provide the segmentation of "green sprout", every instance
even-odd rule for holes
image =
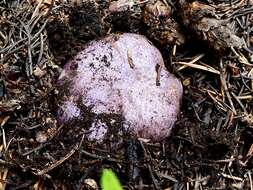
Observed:
[[[123,190],[122,186],[118,178],[114,172],[110,169],[103,169],[100,183],[102,190]]]

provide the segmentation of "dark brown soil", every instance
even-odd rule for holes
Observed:
[[[112,168],[118,176],[125,189],[173,189],[177,190],[190,189],[253,189],[252,175],[253,163],[253,52],[253,9],[251,0],[219,1],[211,0],[207,1],[179,0],[175,1],[165,0],[148,1],[138,0],[127,1],[119,0],[117,4],[102,0],[90,0],[83,3],[78,0],[63,1],[59,0],[2,0],[0,4],[0,168],[0,189],[95,189],[87,186],[86,179],[90,178],[96,180],[98,187],[102,168]],[[143,34],[161,50],[166,63],[166,68],[182,80],[184,91],[180,117],[170,138],[163,142],[154,144],[126,136],[122,145],[113,150],[108,141],[107,149],[86,140],[84,131],[80,128],[59,125],[56,120],[56,97],[55,83],[64,64],[83,48],[88,41],[116,32],[131,32]]]

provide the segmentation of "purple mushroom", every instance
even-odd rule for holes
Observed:
[[[182,96],[182,87],[181,82],[165,69],[162,56],[158,49],[151,44],[144,36],[130,33],[124,34],[112,34],[102,39],[92,41],[86,45],[85,49],[77,54],[73,60],[67,63],[59,77],[57,84],[59,95],[58,121],[62,124],[69,125],[73,127],[84,127],[87,131],[87,138],[92,141],[103,142],[106,136],[112,135],[112,129],[116,130],[119,134],[124,131],[138,138],[151,139],[154,143],[163,140],[169,136],[177,118],[180,108],[180,103]]]

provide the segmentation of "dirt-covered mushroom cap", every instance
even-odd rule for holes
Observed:
[[[58,80],[57,86],[59,93],[59,100],[58,119],[60,123],[74,127],[82,127],[86,129],[88,139],[99,142],[103,142],[108,136],[115,136],[120,135],[122,131],[126,131],[138,138],[143,138],[150,139],[157,142],[163,140],[169,136],[177,118],[180,107],[180,102],[182,95],[182,86],[179,80],[165,69],[162,56],[158,49],[151,44],[144,36],[135,34],[126,33],[124,34],[112,34],[102,39],[91,41],[83,51],[79,52],[73,60],[66,64]],[[112,130],[117,131],[118,134],[113,134]]]

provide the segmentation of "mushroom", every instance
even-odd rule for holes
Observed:
[[[152,45],[148,39],[141,35],[129,33],[122,34],[112,34],[98,40],[94,40],[87,44],[85,48],[75,56],[75,58],[66,64],[60,75],[57,83],[58,95],[58,106],[57,116],[59,123],[73,127],[81,127],[87,130],[87,138],[91,141],[102,142],[108,137],[113,135],[116,139],[118,134],[119,135],[125,132],[137,138],[143,138],[158,142],[163,140],[170,135],[178,116],[183,91],[181,82],[173,75],[166,70],[162,56],[158,49]]]

